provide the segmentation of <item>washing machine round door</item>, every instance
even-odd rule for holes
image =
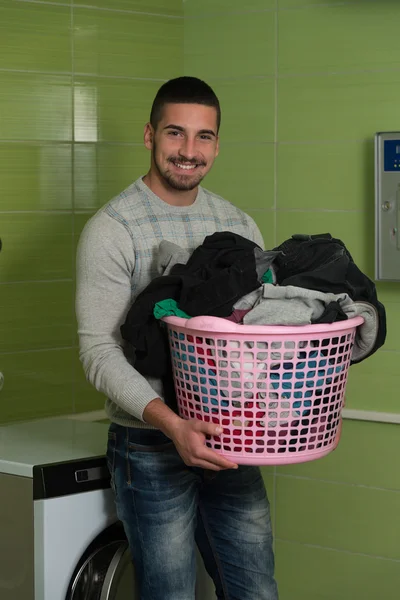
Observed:
[[[133,567],[127,541],[121,540],[114,540],[100,545],[94,549],[84,560],[74,575],[67,600],[137,600],[139,596],[136,587]]]
[[[100,600],[135,600],[139,599],[139,593],[136,585],[135,576],[128,544],[121,544],[115,553],[110,563],[105,577]]]

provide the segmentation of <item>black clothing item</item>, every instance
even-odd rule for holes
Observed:
[[[153,315],[153,310],[156,303],[167,298],[178,301],[181,281],[179,277],[164,276],[155,278],[139,295],[129,310],[124,323],[120,329],[122,337],[126,343],[124,349],[126,355],[129,360],[140,373],[163,378],[169,367],[168,361],[169,355],[168,341],[161,328],[160,323]]]
[[[138,371],[143,374],[161,378],[171,376],[168,342],[159,322],[153,315],[155,303],[168,298],[176,300],[180,308],[192,316],[207,315],[226,317],[232,313],[235,302],[261,285],[257,276],[254,249],[258,245],[239,235],[228,232],[220,232],[206,237],[202,245],[195,249],[186,265],[176,264],[167,276],[156,277],[139,295],[131,307],[121,328],[122,337],[127,342],[126,353]]]
[[[289,285],[285,280],[298,276],[302,277],[311,272],[317,271],[339,260],[336,270],[340,267],[345,268],[350,260],[353,260],[350,254],[341,240],[333,238],[328,232],[324,234],[310,235],[296,234],[273,250],[280,250],[281,254],[275,259],[275,264],[278,269],[277,278],[277,282],[281,285]],[[327,275],[324,271],[321,278],[323,284]],[[325,291],[319,288],[308,288],[311,289],[318,289],[318,291]],[[342,273],[341,271],[338,275],[338,281],[341,282],[339,277]],[[328,279],[335,275],[328,274]],[[317,273],[314,277],[319,277]]]
[[[331,301],[326,307],[324,311],[320,317],[316,319],[311,321],[313,324],[330,323],[349,319],[347,315],[343,310],[340,305],[338,301]]]
[[[197,247],[185,265],[177,264],[171,269],[170,276],[182,276],[182,285],[178,303],[180,308],[191,316],[208,315],[223,317],[229,316],[232,312],[234,303],[247,293],[259,287],[260,283],[257,276],[254,248],[259,246],[253,242],[239,235],[229,232],[219,232],[206,237],[202,245]]]
[[[386,314],[384,306],[378,301],[375,284],[356,266],[349,252],[341,240],[333,238],[330,233],[309,235],[296,234],[273,250],[283,251],[275,259],[277,283],[281,285],[290,285],[337,294],[346,292],[353,301],[365,301],[376,307],[378,313],[379,325],[376,342],[370,353],[361,359],[364,360],[384,344],[386,337]]]

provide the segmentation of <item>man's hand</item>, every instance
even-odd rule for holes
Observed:
[[[206,435],[220,435],[222,432],[222,428],[215,424],[201,421],[196,419],[192,420],[186,420],[181,418],[172,411],[169,407],[164,404],[160,398],[155,398],[146,407],[143,413],[143,417],[144,421],[159,429],[174,442],[176,448],[186,465],[194,467],[199,467],[217,471],[231,468],[235,469],[239,466],[225,458],[221,455],[205,446]]]
[[[224,469],[237,468],[237,465],[214,451],[205,446],[206,435],[218,435],[222,432],[222,428],[214,424],[201,421],[196,419],[192,420],[188,420],[180,419],[180,422],[176,422],[169,436],[175,444],[176,448],[186,465],[194,467],[199,467],[216,471]]]

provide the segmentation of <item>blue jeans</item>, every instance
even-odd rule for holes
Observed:
[[[143,430],[110,424],[107,457],[116,499],[117,512],[126,532],[139,583],[141,600],[195,600],[196,563],[195,542],[200,550],[205,566],[215,585],[217,598],[221,600],[278,600],[278,594],[274,574],[274,560],[269,505],[260,471],[257,467],[240,466],[238,470],[226,470],[217,472],[186,466],[171,441],[161,431]]]

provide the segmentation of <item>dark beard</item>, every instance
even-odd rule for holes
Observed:
[[[199,171],[197,178],[190,179],[186,178],[184,174],[180,176],[172,173],[168,170],[168,168],[164,171],[162,170],[157,162],[156,157],[156,147],[154,143],[153,152],[153,160],[156,167],[158,171],[161,176],[168,184],[171,188],[180,191],[189,191],[194,189],[197,187],[204,177]],[[189,161],[185,159],[185,161],[194,164],[199,164],[204,165],[204,163],[199,163],[196,161]],[[171,162],[176,159],[170,159]]]

